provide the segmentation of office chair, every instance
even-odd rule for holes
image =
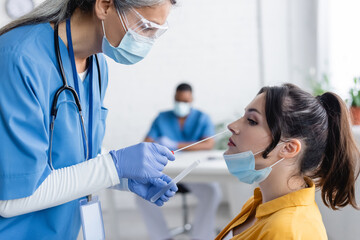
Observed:
[[[179,227],[173,228],[175,229],[170,230],[170,235],[173,237],[182,234],[189,233],[192,227],[192,226],[189,222],[189,211],[186,196],[190,191],[190,190],[180,183],[177,184],[178,190],[177,194],[178,193],[181,194],[182,200],[182,207],[183,221],[183,225]]]

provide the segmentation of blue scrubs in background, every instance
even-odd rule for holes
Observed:
[[[196,142],[200,140],[214,135],[214,127],[208,115],[196,109],[191,109],[190,113],[186,117],[183,127],[181,128],[178,117],[171,111],[161,112],[154,121],[147,136],[156,142],[158,138],[165,136],[176,142],[188,142],[186,143]],[[221,190],[219,184],[214,182],[208,183],[202,183],[193,182],[189,183],[180,183],[189,190],[197,199],[200,204],[196,206],[195,212],[192,223],[191,235],[191,239],[213,239],[214,235],[213,231],[215,225],[214,221],[219,204],[221,200]],[[149,238],[154,240],[163,239],[172,239],[170,232],[167,226],[165,217],[162,212],[161,209],[140,198],[136,198],[137,207],[141,210],[149,234]]]
[[[198,141],[204,138],[214,135],[214,127],[208,115],[198,110],[192,108],[190,114],[186,118],[185,122],[181,130],[178,118],[173,111],[169,111],[161,112],[157,117],[153,123],[149,132],[147,136],[155,140],[160,137],[165,136],[176,142],[193,142]]]
[[[19,27],[10,31],[0,37],[0,200],[9,200],[31,196],[51,172],[49,165],[50,115],[51,106],[56,90],[63,85],[54,49],[54,31],[49,23],[42,24]],[[0,218],[0,239],[77,239],[80,227],[79,201],[75,200],[56,207],[11,218]],[[54,169],[58,169],[76,164],[85,160],[81,126],[77,109],[72,96],[67,91],[60,95],[58,102],[58,115],[55,121],[52,156]],[[100,98],[98,72],[94,56],[89,58],[88,73],[84,81],[78,79],[80,96],[86,130],[88,131],[89,121],[89,87],[93,91],[92,148],[91,156],[96,156],[100,151],[105,129],[105,120],[108,112],[103,106],[103,101],[108,81],[108,72],[106,62],[102,54],[98,54],[102,81]],[[74,80],[68,50],[60,38],[60,51],[69,86],[74,87]],[[93,78],[92,86],[89,86],[91,74]]]

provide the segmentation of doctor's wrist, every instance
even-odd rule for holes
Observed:
[[[114,164],[118,174],[118,176],[120,180],[124,178],[121,165],[121,160],[123,149],[119,149],[121,150],[113,150],[109,152],[112,157],[112,158],[114,162]]]
[[[120,183],[116,185],[109,188],[110,189],[115,189],[121,191],[128,191],[128,192],[130,191],[128,183],[128,179],[126,178],[121,178],[120,181]]]

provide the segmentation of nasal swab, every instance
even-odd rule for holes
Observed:
[[[152,197],[151,197],[150,201],[153,202],[157,201],[163,194],[173,186],[173,184],[177,184],[179,182],[194,169],[199,165],[201,161],[199,160],[195,160],[190,166],[185,169],[179,174],[167,185]],[[226,131],[221,132],[210,137],[204,139],[200,141],[194,143],[182,148],[172,152],[174,154],[185,149],[207,140],[213,138],[226,132],[228,132],[228,130],[224,130]]]
[[[226,132],[228,132],[228,130],[225,130],[225,131],[218,133],[212,136],[199,141],[184,147],[175,151],[172,152],[175,153],[183,150],[195,145],[205,141],[209,139],[213,138]]]
[[[151,202],[155,202],[157,200],[168,190],[175,184],[176,184],[180,181],[194,169],[199,165],[201,161],[199,160],[197,160],[190,165],[190,166],[185,169],[179,174],[167,185],[150,199]]]

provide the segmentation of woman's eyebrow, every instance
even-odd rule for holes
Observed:
[[[248,111],[246,112],[256,112],[261,115],[261,113],[255,108],[250,108],[246,110]]]

